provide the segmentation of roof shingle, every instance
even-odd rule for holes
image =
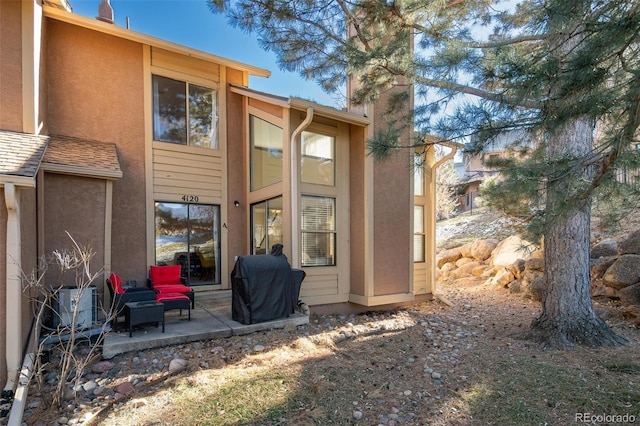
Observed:
[[[16,176],[20,177],[35,178],[46,149],[48,140],[47,136],[0,130],[0,175]]]
[[[88,140],[73,137],[58,135],[51,135],[48,147],[43,162],[46,165],[69,166],[93,170],[98,174],[100,171],[121,173],[120,165],[118,159],[115,144]]]

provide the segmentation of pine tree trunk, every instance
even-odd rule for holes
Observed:
[[[547,212],[556,212],[547,229],[544,242],[545,268],[545,284],[546,294],[543,300],[541,316],[534,321],[529,337],[539,342],[544,348],[555,349],[567,349],[575,345],[590,346],[618,346],[626,343],[626,339],[613,332],[605,322],[595,314],[592,303],[589,260],[590,256],[590,215],[591,201],[589,197],[583,200],[572,200],[571,207],[568,212],[558,209],[559,205],[564,203],[571,192],[569,188],[582,177],[580,170],[575,173],[564,174],[557,179],[550,179],[547,186]],[[550,134],[548,141],[548,151],[551,159],[569,155],[580,158],[591,152],[593,140],[592,135],[592,127],[589,121],[585,119],[568,124]]]

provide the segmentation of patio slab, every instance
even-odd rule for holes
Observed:
[[[230,299],[210,300],[203,303],[196,301],[196,307],[191,312],[191,321],[187,320],[187,313],[183,311],[181,317],[178,310],[169,311],[165,313],[165,330],[163,334],[161,325],[157,328],[153,325],[134,328],[132,338],[122,324],[117,332],[111,331],[105,338],[103,345],[102,354],[104,358],[109,359],[119,354],[123,353],[197,341],[243,335],[266,330],[284,328],[288,326],[296,326],[309,324],[309,316],[299,313],[295,313],[287,317],[255,324],[246,325],[232,320]]]

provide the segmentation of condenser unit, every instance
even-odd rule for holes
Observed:
[[[54,308],[53,323],[54,327],[62,326],[63,327],[70,327],[73,322],[74,309],[76,313],[75,328],[78,329],[90,328],[97,319],[97,297],[96,288],[91,286],[81,290],[75,287],[68,286],[60,288],[57,295],[57,303],[54,303]]]

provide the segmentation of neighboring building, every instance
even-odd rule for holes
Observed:
[[[341,111],[296,98],[283,98],[249,89],[249,75],[268,77],[268,71],[121,28],[111,23],[107,12],[98,21],[73,14],[65,0],[0,1],[0,307],[0,362],[0,377],[11,389],[27,348],[33,317],[27,298],[22,293],[20,271],[31,272],[40,256],[71,246],[66,231],[81,244],[90,244],[96,254],[91,268],[145,283],[150,264],[182,264],[185,278],[198,292],[228,290],[235,256],[268,252],[273,243],[282,243],[292,266],[307,271],[300,297],[316,312],[377,309],[429,297],[433,289],[434,234],[432,157],[422,172],[415,195],[409,152],[397,153],[390,160],[377,164],[366,152],[366,140],[383,120],[372,105],[368,119],[362,112]],[[104,302],[108,295],[102,281],[97,291]]]
[[[459,211],[463,212],[472,211],[477,207],[476,200],[479,194],[481,184],[489,178],[497,175],[499,172],[486,164],[493,159],[502,158],[525,153],[533,147],[532,136],[524,130],[516,130],[500,134],[484,144],[481,154],[470,154],[469,151],[463,152],[463,161],[455,166],[460,178],[460,183],[457,188],[456,192],[459,204]]]

